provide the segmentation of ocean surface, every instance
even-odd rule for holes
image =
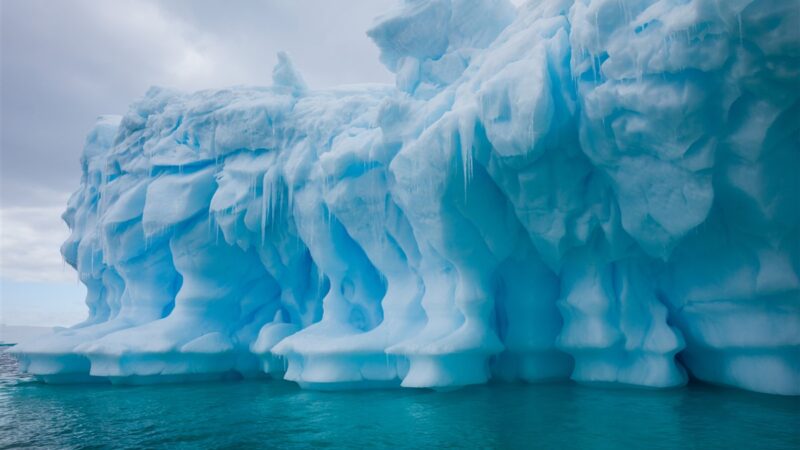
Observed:
[[[569,383],[536,385],[496,384],[442,393],[425,390],[394,390],[339,392],[304,391],[289,382],[264,380],[126,387],[103,385],[52,386],[39,383],[18,372],[14,359],[0,351],[0,449],[13,448],[351,448],[471,448],[620,449],[695,448],[800,449],[800,398],[777,397],[698,384],[667,391],[591,388]]]

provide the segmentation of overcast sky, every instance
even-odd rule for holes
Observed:
[[[154,84],[187,90],[243,84],[269,84],[277,50],[286,50],[311,88],[358,82],[392,82],[393,77],[378,61],[378,50],[364,34],[376,16],[392,7],[394,0],[264,0],[213,1],[209,0],[0,0],[1,39],[0,66],[0,324],[66,326],[84,318],[83,292],[72,269],[63,265],[58,249],[69,232],[59,217],[70,193],[78,187],[80,175],[79,157],[85,134],[99,114],[124,113],[129,104]]]

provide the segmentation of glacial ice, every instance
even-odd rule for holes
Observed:
[[[89,134],[81,162],[84,176],[63,217],[73,231],[61,251],[88,289],[86,322],[12,349],[25,370],[48,382],[91,381],[138,383],[271,375],[317,389],[398,386],[444,389],[496,379],[534,381],[571,378],[579,382],[659,387],[682,386],[689,377],[769,393],[800,395],[800,6],[779,0],[543,0],[515,8],[504,0],[406,0],[367,32],[381,49],[381,61],[396,74],[396,85],[353,85],[318,91],[308,87],[285,53],[280,55],[271,87],[238,87],[187,94],[154,87],[122,117],[102,116]]]

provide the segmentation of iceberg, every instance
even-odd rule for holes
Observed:
[[[99,381],[125,384],[264,376],[284,378],[314,390],[396,386],[445,389],[495,380],[545,381],[570,378],[581,383],[666,388],[684,385],[691,378],[772,394],[800,395],[800,26],[798,4],[774,0],[536,0],[516,8],[504,0],[407,0],[377,20],[368,33],[381,50],[381,60],[396,76],[396,85],[361,84],[321,90],[308,87],[286,54],[280,53],[270,87],[238,87],[187,93],[152,87],[124,116],[102,116],[89,134],[81,161],[84,176],[63,217],[73,232],[61,251],[87,288],[87,321],[12,348],[23,369],[47,382]]]

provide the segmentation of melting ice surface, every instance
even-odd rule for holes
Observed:
[[[517,9],[502,0],[409,0],[379,19],[368,34],[381,49],[381,61],[396,74],[396,86],[362,85],[317,91],[307,87],[286,56],[280,55],[271,86],[182,93],[153,88],[122,117],[103,116],[89,135],[82,159],[83,179],[64,216],[73,233],[61,250],[88,288],[89,319],[79,325],[13,349],[23,369],[48,382],[99,380],[130,384],[268,374],[320,389],[390,386],[449,388],[496,379],[534,381],[569,377],[580,382],[665,387],[684,385],[689,377],[768,393],[800,394],[800,27],[798,3],[778,0],[553,0],[532,2]]]

